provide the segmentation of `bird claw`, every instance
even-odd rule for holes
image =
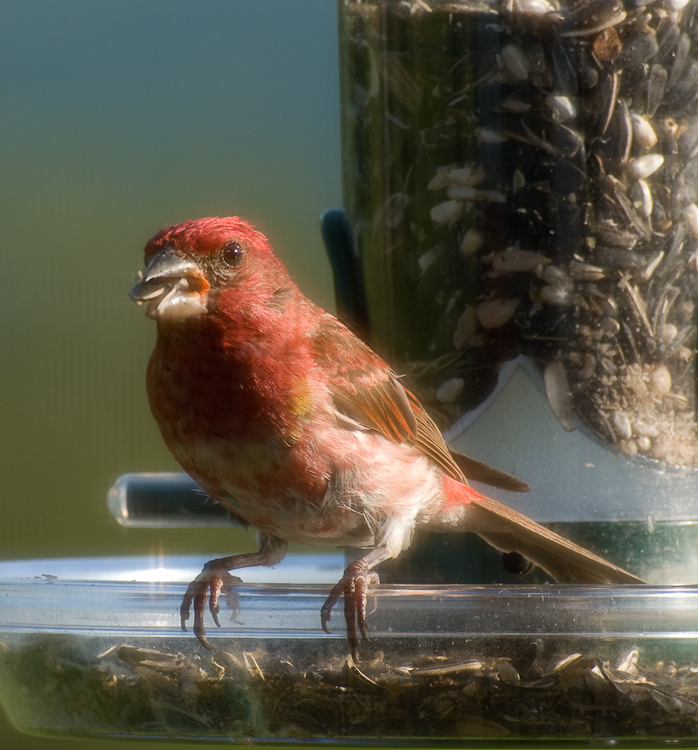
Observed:
[[[182,630],[186,631],[186,622],[189,618],[192,608],[194,613],[193,631],[200,644],[211,651],[213,647],[206,638],[206,631],[204,625],[204,615],[207,598],[209,610],[216,625],[220,627],[218,615],[220,611],[219,602],[222,593],[234,615],[238,609],[237,603],[238,599],[235,587],[241,583],[241,579],[230,574],[227,570],[215,565],[215,560],[205,565],[201,573],[190,583],[184,596],[180,607],[181,623]]]
[[[324,631],[330,633],[329,625],[332,609],[338,601],[340,596],[344,596],[344,613],[347,629],[347,636],[353,660],[358,662],[358,650],[360,643],[359,634],[363,640],[368,640],[367,617],[367,611],[368,591],[370,586],[380,583],[379,574],[359,567],[349,566],[343,577],[332,589],[321,610],[321,623]]]

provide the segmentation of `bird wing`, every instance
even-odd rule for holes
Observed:
[[[451,456],[464,474],[472,480],[494,487],[514,492],[530,492],[530,486],[515,476],[454,450],[450,449]]]
[[[395,443],[412,443],[456,481],[468,484],[463,469],[476,481],[488,481],[495,486],[516,487],[520,491],[525,484],[507,474],[460,454],[452,455],[438,428],[415,396],[402,385],[400,377],[371,349],[332,316],[325,315],[314,333],[313,342],[317,363],[328,376],[335,408],[342,414],[366,428],[376,430]]]
[[[378,431],[391,441],[398,443],[416,441],[419,427],[411,403],[399,378],[380,357],[336,319],[326,313],[313,334],[312,341],[316,363],[327,377],[335,406],[340,413],[364,427]]]

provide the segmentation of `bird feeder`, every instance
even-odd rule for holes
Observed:
[[[618,739],[655,746],[658,741],[692,742],[698,734],[696,640],[698,593],[695,588],[659,587],[636,588],[531,586],[383,586],[375,593],[370,640],[362,646],[359,663],[348,659],[344,628],[329,636],[319,629],[319,612],[329,587],[341,574],[344,559],[337,555],[287,560],[276,572],[250,570],[233,607],[222,607],[222,628],[208,634],[214,649],[208,651],[180,627],[179,606],[185,585],[198,571],[202,560],[190,557],[0,562],[0,647],[0,702],[21,731],[48,737],[173,740],[206,743],[335,745],[377,747],[452,747],[454,742],[496,746],[545,741],[603,746]]]
[[[185,586],[199,571],[202,559],[43,560],[0,564],[0,702],[18,729],[43,736],[379,747],[426,747],[530,745],[695,744],[698,734],[698,591],[696,581],[698,428],[695,419],[695,281],[698,247],[698,5],[695,0],[341,0],[339,4],[345,211],[326,213],[322,228],[333,265],[340,309],[417,391],[454,447],[529,482],[529,495],[491,494],[652,582],[647,586],[563,586],[543,581],[518,561],[506,562],[465,536],[422,537],[398,560],[380,568],[384,583],[372,591],[369,639],[351,660],[341,617],[335,615],[332,634],[321,630],[319,610],[344,567],[343,555],[288,558],[275,571],[243,570],[244,584],[221,606],[221,628],[209,628],[210,651],[181,628],[179,609]],[[109,510],[123,525],[171,527],[230,523],[183,475],[128,475],[109,492]]]
[[[654,583],[691,583],[698,580],[695,549],[698,538],[698,424],[696,420],[696,261],[698,250],[698,60],[695,50],[696,4],[682,0],[631,3],[620,0],[508,0],[504,2],[427,0],[346,0],[340,4],[343,168],[347,230],[365,290],[365,322],[373,346],[402,373],[439,423],[452,447],[520,477],[532,487],[530,495],[496,494],[497,498]],[[423,573],[443,580],[514,581],[478,544],[463,552],[454,539],[425,541],[426,553],[417,545],[391,568],[394,581],[421,582]]]

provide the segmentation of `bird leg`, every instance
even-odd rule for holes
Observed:
[[[213,648],[205,637],[204,616],[207,598],[210,612],[216,625],[220,627],[218,616],[219,610],[219,600],[221,593],[225,596],[231,609],[237,612],[237,596],[234,589],[242,580],[236,576],[230,575],[229,571],[245,567],[264,566],[273,566],[282,560],[287,550],[287,542],[267,535],[260,535],[260,546],[257,552],[240,554],[212,560],[206,563],[201,572],[189,585],[180,606],[181,624],[182,630],[186,630],[186,623],[193,605],[194,617],[193,632],[203,647],[209,649]]]
[[[377,547],[368,554],[350,564],[345,570],[343,577],[332,589],[321,610],[321,620],[323,631],[330,633],[329,625],[332,609],[338,601],[340,596],[344,596],[344,613],[347,630],[347,635],[353,661],[358,661],[358,648],[360,643],[359,634],[363,640],[368,640],[367,621],[367,604],[369,587],[381,583],[378,574],[370,569],[376,565],[392,556],[384,547]]]

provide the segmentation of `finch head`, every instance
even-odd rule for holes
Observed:
[[[215,217],[189,221],[162,229],[145,246],[145,271],[141,272],[139,282],[132,288],[130,295],[138,304],[147,304],[147,315],[163,324],[171,324],[217,312],[222,300],[231,295],[235,289],[245,289],[246,297],[264,298],[280,287],[291,284],[284,267],[271,250],[266,237],[245,221],[237,217],[219,218]]]

